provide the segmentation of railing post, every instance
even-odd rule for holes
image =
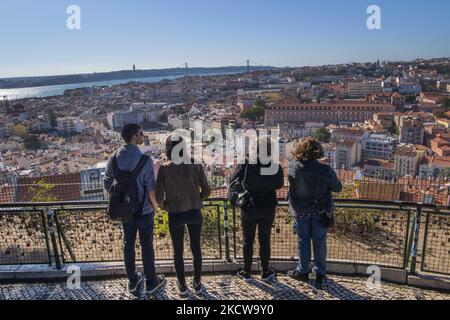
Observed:
[[[47,214],[48,228],[52,244],[56,268],[59,270],[62,269],[62,266],[59,254],[57,242],[56,237],[56,227],[53,222],[54,214],[54,213],[53,209],[49,208]]]
[[[411,255],[412,257],[410,270],[411,274],[415,274],[416,272],[417,259],[418,251],[419,240],[420,230],[420,222],[422,210],[422,206],[420,202],[416,208],[414,220],[414,236],[412,246]]]
[[[229,235],[229,226],[228,207],[228,202],[226,199],[224,202],[224,226],[225,246],[225,255],[226,261],[231,262],[230,246]]]

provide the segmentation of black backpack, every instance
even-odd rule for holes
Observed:
[[[107,212],[110,219],[125,222],[131,222],[135,221],[141,217],[146,194],[145,189],[144,190],[144,194],[142,199],[139,199],[137,189],[137,177],[144,167],[149,158],[147,155],[142,155],[140,160],[135,169],[131,172],[120,170],[117,164],[116,155],[114,155],[112,161],[114,177],[114,181],[109,191],[110,197],[109,204]]]

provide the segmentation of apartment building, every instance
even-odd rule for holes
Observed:
[[[163,112],[163,108],[167,105],[164,103],[133,103],[130,107],[130,111],[133,112],[139,112],[143,113],[144,119],[145,120],[152,122],[157,122],[162,114]]]
[[[430,145],[431,143],[431,150],[436,154],[439,156],[450,156],[450,134],[446,133],[438,133],[435,139],[431,140]]]
[[[138,110],[128,110],[126,111],[118,111],[113,113],[109,113],[107,116],[107,121],[110,128],[116,131],[120,131],[125,124],[134,123],[143,124],[145,115],[144,111]]]
[[[364,171],[364,176],[382,179],[386,180],[391,179],[395,177],[395,165],[394,161],[385,160],[379,159],[369,159],[362,162],[362,166]]]
[[[392,159],[395,152],[395,149],[398,143],[398,139],[394,136],[392,136],[385,134],[378,134],[366,132],[361,140],[362,152],[362,159],[381,159],[388,160]]]
[[[361,160],[361,142],[356,140],[352,141],[348,141],[342,140],[336,142],[335,165],[337,169],[349,169],[353,167],[358,164]]]
[[[85,126],[84,121],[74,117],[62,117],[64,118],[59,118],[56,120],[57,124],[56,129],[60,132],[64,134],[76,134],[83,133],[85,129]]]
[[[405,116],[400,118],[400,143],[405,144],[423,144],[424,138],[424,130],[423,121],[418,117],[409,116]]]
[[[368,81],[364,81],[362,82],[353,82],[348,84],[348,97],[351,98],[365,98],[367,95],[383,91],[382,84],[382,83],[377,81],[373,82]]]
[[[404,176],[408,175],[410,176],[414,176],[418,173],[419,165],[425,155],[426,148],[419,148],[413,145],[402,145],[397,147],[396,152],[394,157],[395,169],[398,176]]]
[[[403,108],[405,101],[405,99],[403,95],[397,92],[391,96],[391,101],[390,101],[392,105],[393,105],[398,109],[399,109]]]
[[[434,179],[438,178],[441,173],[443,169],[450,168],[450,156],[429,156],[423,158],[419,166],[419,177],[423,179]]]

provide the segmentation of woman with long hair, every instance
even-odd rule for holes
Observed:
[[[185,278],[184,261],[183,255],[184,251],[184,233],[187,225],[190,240],[190,245],[193,257],[194,270],[193,287],[196,294],[200,294],[203,290],[201,279],[202,262],[201,243],[201,233],[203,220],[201,210],[203,206],[202,200],[208,197],[211,192],[204,169],[201,164],[193,164],[191,159],[186,159],[186,142],[181,138],[167,137],[165,152],[168,160],[159,169],[156,184],[156,198],[159,205],[169,212],[169,228],[173,246],[174,254],[174,262],[178,280],[178,286],[180,295],[184,295],[188,292]]]

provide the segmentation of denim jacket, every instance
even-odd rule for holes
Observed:
[[[326,211],[331,211],[335,208],[332,196],[332,192],[340,192],[342,189],[342,184],[338,179],[335,172],[330,166],[322,164],[316,160],[310,160],[308,161],[291,161],[289,164],[289,173],[288,177],[290,186],[289,191],[289,201],[293,210],[299,214],[308,214]]]

